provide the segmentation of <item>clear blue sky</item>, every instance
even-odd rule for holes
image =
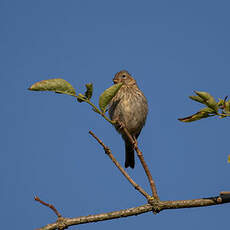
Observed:
[[[95,89],[93,99],[96,104],[100,93],[111,85],[114,74],[121,69],[126,69],[133,74],[148,100],[150,109],[147,123],[140,136],[139,143],[158,187],[159,195],[162,200],[189,199],[218,195],[219,191],[230,190],[229,174],[230,166],[227,162],[227,156],[230,152],[229,139],[229,119],[210,118],[205,120],[187,124],[179,122],[177,118],[190,115],[201,108],[199,104],[188,99],[193,90],[209,91],[215,98],[230,95],[230,20],[230,1],[163,1],[80,0],[16,1],[0,0],[0,35],[1,123],[0,137],[1,141],[0,181],[1,229],[34,229],[55,221],[57,217],[48,209],[33,201],[34,193],[46,201],[54,204],[66,218],[99,213],[128,208],[144,204],[146,200],[128,184],[95,141],[87,133],[91,129],[109,146],[119,161],[124,164],[124,147],[121,138],[109,124],[96,114],[85,104],[76,103],[72,97],[50,93],[31,92],[26,89],[36,81],[51,78],[64,78],[76,87],[78,93],[84,91],[84,85],[89,82],[93,82]],[[165,211],[155,216],[149,213],[134,217],[73,227],[70,229],[137,229],[144,228],[189,230],[194,229],[227,229],[229,225],[229,204],[221,206],[202,208]],[[143,171],[138,161],[135,170],[127,170],[139,184],[150,191]]]

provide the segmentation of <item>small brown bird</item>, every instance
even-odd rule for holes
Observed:
[[[123,71],[118,72],[113,79],[114,84],[120,83],[122,82],[123,84],[116,95],[112,100],[109,110],[109,115],[112,120],[117,120],[121,122],[126,128],[132,136],[135,141],[137,139],[145,123],[148,112],[148,108],[147,99],[138,87],[135,80],[126,70],[121,70]],[[125,165],[126,169],[128,167],[134,168],[135,164],[134,151],[133,145],[122,131],[121,127],[115,126],[116,130],[121,134],[123,139],[125,143],[126,154]]]

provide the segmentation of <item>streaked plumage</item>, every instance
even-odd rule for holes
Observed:
[[[148,111],[148,107],[147,100],[144,95],[140,90],[137,85],[135,79],[131,77],[131,76],[126,70],[122,70],[116,74],[113,80],[115,84],[122,82],[124,83],[118,92],[112,100],[111,105],[109,109],[109,115],[112,120],[118,120],[123,123],[131,135],[136,139],[137,139],[145,123]],[[119,127],[115,126],[118,132],[121,133],[122,137],[125,141],[126,153],[125,168],[129,167],[134,168],[135,165],[134,152],[133,146]]]

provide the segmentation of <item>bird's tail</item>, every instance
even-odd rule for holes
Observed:
[[[134,168],[135,164],[135,160],[134,153],[133,145],[130,142],[126,141],[125,143],[126,157],[125,161],[125,165],[126,169],[128,167]]]

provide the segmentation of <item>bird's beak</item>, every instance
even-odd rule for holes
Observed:
[[[117,79],[113,79],[114,84],[117,84],[119,81]]]

